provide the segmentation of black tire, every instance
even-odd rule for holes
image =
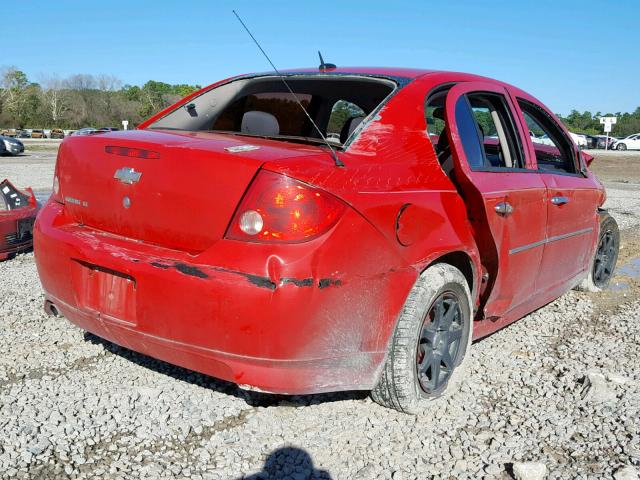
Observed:
[[[472,338],[472,301],[468,283],[462,273],[455,267],[442,263],[431,266],[423,272],[409,294],[395,328],[381,375],[371,394],[372,399],[379,404],[405,413],[419,414],[436,402],[444,399],[456,390],[464,374],[470,356],[469,351]]]
[[[598,243],[589,270],[587,277],[580,283],[577,289],[582,291],[599,292],[608,285],[613,275],[618,256],[620,241],[619,229],[617,223],[614,218],[607,213],[602,213],[600,220]]]
[[[627,148],[626,144],[622,143],[621,143],[616,146],[617,150],[623,151],[627,150]]]

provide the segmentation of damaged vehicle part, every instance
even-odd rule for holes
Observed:
[[[5,179],[0,184],[0,261],[5,260],[19,252],[29,250],[33,244],[33,231],[35,218],[38,210],[38,205],[32,190],[27,188],[24,192],[17,189],[9,180]]]
[[[452,391],[463,371],[471,340],[481,338],[558,297],[597,269],[599,285],[607,284],[615,262],[604,258],[618,249],[613,234],[603,248],[597,249],[604,191],[561,123],[538,100],[510,85],[474,75],[423,70],[372,68],[338,68],[327,71],[308,70],[281,72],[345,167],[336,167],[325,144],[276,74],[256,74],[231,78],[202,89],[144,122],[137,130],[65,138],[58,152],[53,194],[35,222],[36,260],[49,312],[61,314],[80,327],[127,348],[260,391],[299,394],[355,389],[372,390],[375,401],[405,412],[416,412]],[[550,138],[548,144],[533,143],[530,132]]]

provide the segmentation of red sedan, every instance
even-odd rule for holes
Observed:
[[[37,265],[46,296],[46,311],[63,316],[82,328],[132,350],[261,391],[294,394],[366,388],[379,403],[411,413],[452,391],[462,374],[472,338],[481,338],[547,303],[581,283],[592,290],[606,286],[615,265],[619,239],[616,222],[601,209],[606,192],[587,166],[592,158],[580,152],[556,117],[535,98],[510,85],[474,75],[421,70],[372,68],[341,68],[239,76],[204,88],[144,122],[137,130],[65,139],[58,154],[53,194],[36,221],[35,244]],[[544,132],[551,141],[543,145],[534,143],[529,132]]]
[[[0,183],[0,261],[5,260],[19,252],[28,250],[32,247],[33,241],[32,233],[35,219],[38,209],[37,202],[32,190],[28,189],[24,192],[18,190],[6,179]]]

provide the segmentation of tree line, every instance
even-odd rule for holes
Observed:
[[[588,111],[581,113],[573,109],[567,117],[558,116],[571,132],[577,133],[595,135],[599,135],[603,134],[603,126],[600,122],[599,118],[603,116],[613,116],[617,117],[617,123],[614,125],[610,134],[616,137],[624,137],[636,133],[640,133],[640,107],[637,107],[634,112],[628,113],[619,112],[603,114],[599,112],[593,114]]]
[[[2,67],[0,71],[0,128],[55,128],[76,129],[90,126],[95,127],[120,126],[122,120],[128,120],[132,128],[153,114],[174,103],[181,98],[201,87],[197,85],[180,84],[174,85],[149,79],[143,86],[125,85],[117,78],[111,75],[76,74],[63,79],[55,75],[44,76],[37,82],[31,81],[25,73],[14,67]],[[558,116],[569,130],[576,133],[593,134],[602,134],[602,126],[599,122],[599,116],[616,116],[618,120],[611,135],[621,137],[640,132],[640,106],[630,113],[595,113],[572,110],[568,116]]]
[[[38,82],[31,81],[25,73],[14,67],[5,67],[0,69],[0,127],[9,128],[53,128],[76,129],[84,127],[119,127],[122,120],[128,120],[131,127],[135,126],[153,114],[174,103],[181,98],[200,88],[200,86],[183,84],[174,85],[151,80],[141,86],[123,85],[119,79],[110,75],[96,75],[78,74],[63,78],[54,75],[41,77]]]

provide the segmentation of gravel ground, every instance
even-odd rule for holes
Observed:
[[[25,153],[19,156],[0,156],[0,181],[9,178],[16,187],[31,187],[35,192],[50,191],[52,187],[54,169],[57,150],[52,150],[49,148],[43,150],[30,148],[27,144]]]
[[[309,396],[283,397],[245,392],[235,386],[145,357],[89,335],[63,320],[46,317],[42,310],[43,297],[31,253],[0,264],[0,478],[193,478],[197,479],[414,478],[533,478],[567,479],[634,478],[640,467],[640,260],[640,185],[612,183],[607,200],[623,229],[620,273],[609,290],[599,294],[572,292],[472,346],[471,371],[458,394],[429,415],[413,417],[380,407],[361,392]],[[18,184],[34,184],[49,189],[51,173],[25,164],[24,178],[17,167]]]

